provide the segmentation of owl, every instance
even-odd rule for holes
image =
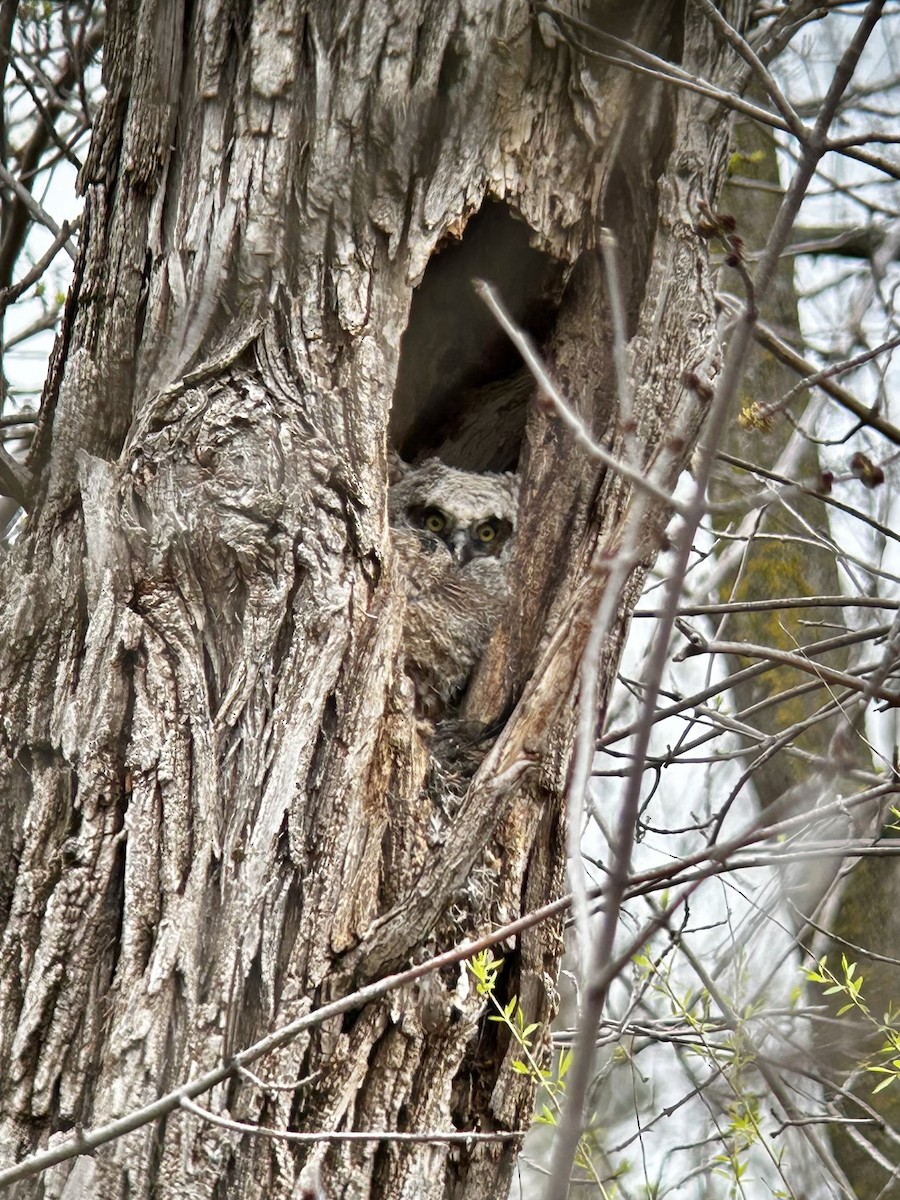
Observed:
[[[518,479],[514,474],[471,473],[446,466],[435,458],[411,468],[399,463],[400,478],[390,487],[388,508],[394,549],[402,565],[407,598],[403,648],[406,672],[414,681],[419,710],[429,717],[437,717],[458,700],[505,607],[509,594],[508,568],[515,537],[518,502]]]

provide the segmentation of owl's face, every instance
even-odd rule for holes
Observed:
[[[517,503],[517,478],[511,475],[475,474],[450,468],[436,460],[428,460],[392,488],[390,495],[390,515],[393,526],[414,530],[425,546],[432,549],[445,546],[458,567],[474,560],[501,556],[514,532]]]
[[[404,513],[409,526],[419,532],[425,541],[438,540],[447,547],[457,565],[461,566],[478,557],[487,557],[499,555],[513,531],[512,521],[493,514],[472,521],[460,520],[452,513],[436,505],[411,505]]]
[[[403,632],[404,669],[415,685],[417,711],[437,721],[462,693],[509,600],[509,563],[514,545],[518,505],[518,480],[515,475],[464,472],[432,459],[412,468],[394,461],[394,480],[388,495],[389,516],[406,605]]]

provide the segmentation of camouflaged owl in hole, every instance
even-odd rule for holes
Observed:
[[[414,467],[396,464],[400,477],[389,490],[389,516],[395,550],[403,565],[407,591],[407,605],[404,628],[405,669],[415,683],[418,706],[426,716],[435,717],[459,698],[505,607],[509,595],[508,566],[514,541],[518,503],[518,479],[514,474],[472,473],[445,466],[435,458]]]

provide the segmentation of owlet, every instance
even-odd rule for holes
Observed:
[[[505,607],[509,595],[508,566],[515,535],[518,501],[518,479],[514,474],[470,473],[446,466],[436,459],[431,459],[412,469],[399,464],[402,475],[389,491],[389,515],[395,551],[404,567],[407,597],[404,637],[405,669],[415,683],[419,709],[432,718],[457,701]]]

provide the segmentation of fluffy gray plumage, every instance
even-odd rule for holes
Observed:
[[[434,718],[459,697],[504,608],[509,595],[508,564],[515,536],[518,502],[518,478],[512,474],[476,474],[450,468],[433,458],[414,468],[401,467],[402,475],[389,491],[389,516],[395,550],[403,564],[407,591],[407,605],[404,632],[405,669],[415,682],[420,709]]]

